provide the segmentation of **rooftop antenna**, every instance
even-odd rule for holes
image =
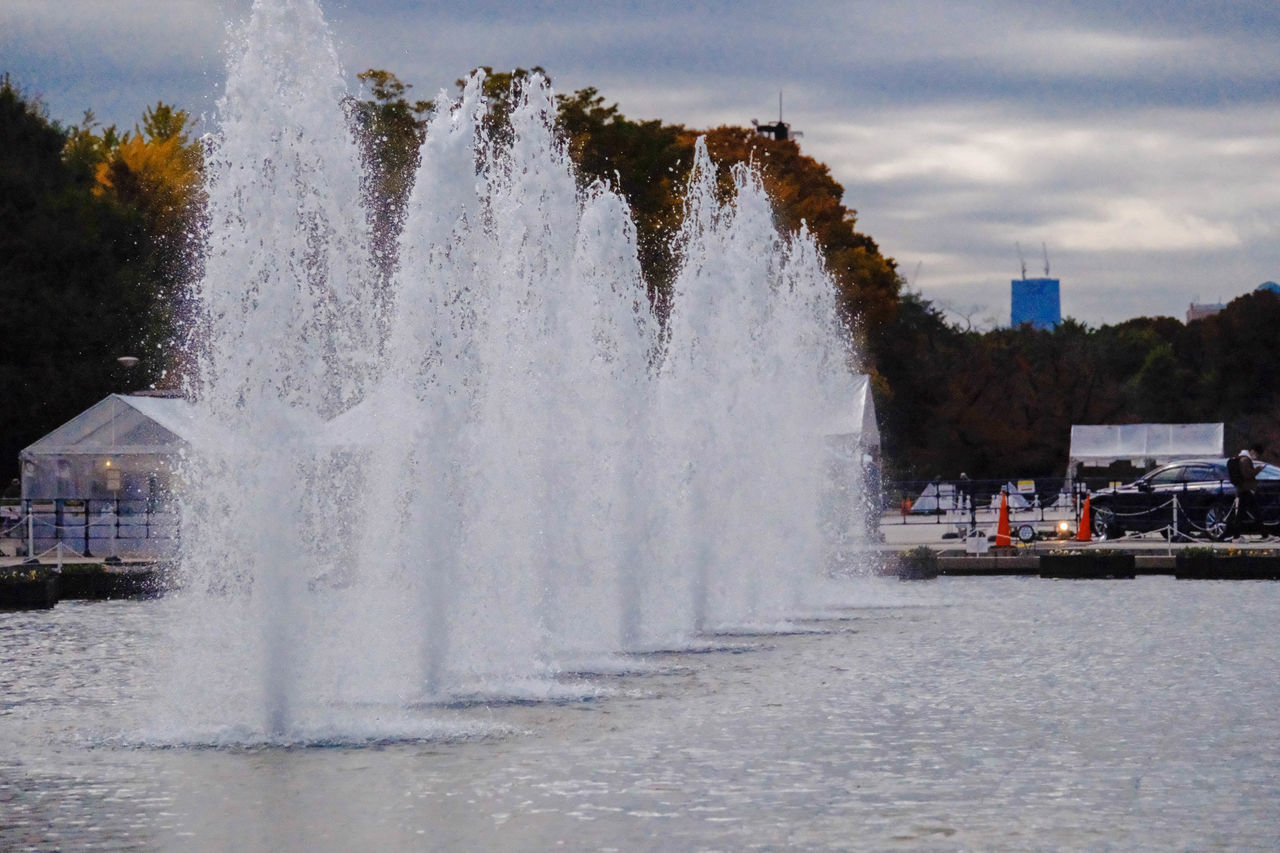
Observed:
[[[1049,260],[1047,252],[1047,248],[1044,242],[1042,242],[1042,248],[1044,259],[1044,272],[1045,278],[1050,278],[1050,269]]]
[[[1017,250],[1021,271],[1022,279],[1026,281],[1026,263],[1020,247],[1020,242],[1016,242],[1015,245]]]
[[[779,142],[792,138],[803,136],[803,132],[791,131],[789,124],[783,121],[783,111],[782,107],[783,93],[780,89],[778,98],[779,108],[779,116],[776,124],[762,124],[755,119],[750,120],[753,126],[760,134],[770,136]]]

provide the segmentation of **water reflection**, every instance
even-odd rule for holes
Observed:
[[[348,748],[180,749],[145,746],[152,640],[164,634],[165,602],[64,604],[47,613],[0,614],[0,815],[0,847],[156,849],[547,849],[562,842],[571,849],[860,849],[1195,848],[1274,849],[1280,841],[1279,652],[1271,634],[1280,608],[1280,584],[1180,582],[1149,578],[1120,582],[955,579],[922,586],[859,585],[861,600],[889,605],[848,610],[818,633],[779,635],[708,653],[649,656],[623,674],[590,676],[593,701],[420,708],[425,719],[476,733],[462,738]]]

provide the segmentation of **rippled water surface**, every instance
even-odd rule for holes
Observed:
[[[1280,846],[1280,646],[1280,584],[1177,582],[1163,577],[1105,583],[1011,579],[946,579],[919,585],[869,584],[852,597],[870,604],[813,625],[819,632],[717,639],[714,651],[639,657],[632,675],[584,676],[580,701],[419,709],[424,720],[467,736],[367,746],[235,749],[172,747],[150,727],[155,647],[165,635],[166,602],[63,603],[50,612],[0,613],[0,849],[218,849],[263,850],[423,849],[912,849],[1275,849]]]

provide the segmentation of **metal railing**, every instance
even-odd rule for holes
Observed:
[[[998,515],[1002,493],[1006,494],[1011,522],[1046,524],[1067,521],[1078,524],[1086,488],[1082,482],[1067,486],[1062,479],[1031,480],[1011,478],[984,480],[886,480],[883,484],[882,524],[919,524],[960,525],[970,520],[979,524],[994,523]]]
[[[1029,524],[1038,530],[1066,521],[1071,531],[1079,528],[1086,494],[1093,496],[1095,507],[1090,522],[1095,534],[1099,533],[1099,514],[1116,521],[1115,530],[1126,535],[1159,535],[1172,541],[1248,533],[1273,536],[1280,532],[1280,498],[1275,490],[1265,491],[1267,499],[1246,512],[1237,503],[1235,490],[1227,480],[1164,485],[1141,493],[1146,497],[1134,501],[1132,492],[1117,492],[1114,482],[1098,479],[1067,481],[1055,478],[1040,480],[1005,479],[972,481],[952,480],[885,480],[880,525],[946,525],[964,531],[992,526],[997,522],[1002,492],[1008,495],[1009,516],[1012,527]],[[1100,501],[1115,494],[1126,494],[1124,502]],[[1216,513],[1209,515],[1211,505]]]
[[[85,557],[136,556],[161,556],[172,552],[179,537],[179,518],[177,512],[154,500],[140,499],[44,499],[28,498],[6,501],[0,507],[0,545],[6,554],[17,556],[37,556],[52,549]]]

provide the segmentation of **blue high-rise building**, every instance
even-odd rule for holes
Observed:
[[[1050,329],[1061,323],[1059,280],[1051,278],[1025,278],[1012,281],[1011,316],[1011,325],[1015,328],[1025,323],[1030,323],[1035,329]]]

